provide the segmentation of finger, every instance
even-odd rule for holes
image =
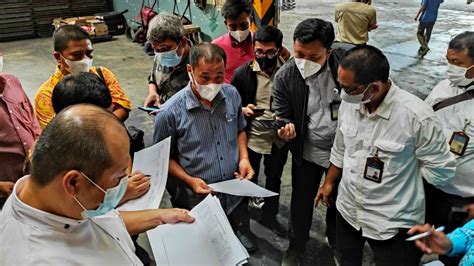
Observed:
[[[314,202],[314,207],[317,208],[319,204],[320,198],[320,194],[317,194],[317,195]]]
[[[253,104],[249,104],[246,106],[250,109],[256,109],[256,106]]]
[[[136,189],[137,191],[148,190],[150,186],[151,183],[148,181],[149,182],[145,182],[137,186]]]
[[[236,172],[235,172],[234,175],[237,179],[242,180],[243,178],[242,174],[241,176],[240,173]]]
[[[188,223],[193,223],[195,219],[195,218],[189,215],[189,212],[185,212],[181,211],[178,214],[177,218],[177,222],[181,222],[180,221]]]

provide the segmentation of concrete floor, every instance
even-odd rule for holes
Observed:
[[[467,5],[461,0],[450,0],[441,7],[439,19],[435,26],[430,44],[431,50],[423,60],[416,59],[418,44],[415,36],[417,24],[413,19],[419,6],[419,0],[375,0],[374,5],[377,10],[379,29],[371,32],[369,43],[382,49],[389,58],[392,68],[392,79],[402,88],[412,92],[420,97],[424,98],[435,84],[443,78],[446,67],[445,53],[449,40],[458,33],[468,30],[474,30],[474,4]],[[117,76],[119,81],[136,107],[142,104],[147,94],[147,75],[153,59],[145,55],[139,45],[129,42],[123,35],[109,42],[95,44],[94,65],[108,66]],[[0,49],[5,55],[5,71],[19,77],[29,97],[33,100],[35,91],[54,71],[55,63],[52,54],[52,44],[50,39],[35,39],[29,40],[1,43]],[[285,37],[284,44],[292,50],[292,35],[295,27],[304,18],[317,17],[333,21],[335,4],[343,1],[325,0],[298,0],[296,9],[282,12],[280,27]],[[250,265],[278,265],[288,244],[287,240],[280,238],[252,220],[251,228],[257,236],[260,250],[250,258]],[[330,251],[324,242],[324,208],[315,209],[311,236],[305,256],[304,265],[334,265]],[[288,222],[291,191],[290,174],[290,164],[286,164],[281,195],[281,217],[283,221]],[[134,108],[126,124],[138,126],[146,131],[146,143],[150,142],[152,118]],[[369,253],[364,257],[364,265],[373,265]]]

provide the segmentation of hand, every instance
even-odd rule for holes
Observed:
[[[135,199],[143,195],[149,190],[150,186],[150,177],[145,175],[139,171],[135,171],[129,178],[128,181],[127,190],[123,198],[123,202],[128,200]]]
[[[170,209],[158,209],[158,214],[159,220],[158,224],[175,224],[179,222],[193,223],[195,219],[191,216],[189,215],[189,211],[184,209],[181,209],[174,208]]]
[[[248,104],[247,107],[244,107],[243,106],[242,111],[245,117],[254,118],[263,115],[263,113],[258,113],[254,112],[254,109],[258,108],[256,106],[252,104]]]
[[[160,96],[156,93],[149,93],[149,94],[145,100],[144,102],[144,106],[147,107],[151,107],[153,106],[160,107]]]
[[[296,133],[294,124],[293,123],[289,123],[279,129],[278,130],[278,137],[283,140],[288,141],[295,138],[296,137]]]
[[[13,182],[7,181],[0,181],[0,195],[6,197],[7,197],[13,192],[14,184]]]
[[[418,21],[418,17],[415,17],[414,20],[417,21]]]
[[[323,186],[320,187],[314,201],[314,206],[317,207],[318,207],[319,202],[321,201],[324,206],[329,206],[329,198],[331,193],[333,189],[333,185],[324,183]]]
[[[189,184],[192,189],[194,193],[199,194],[208,194],[212,192],[213,191],[211,187],[209,187],[205,181],[200,178],[196,177],[194,178],[192,178],[192,180],[190,184]]]
[[[412,235],[426,232],[431,230],[432,234],[428,236],[421,239],[416,240],[415,243],[418,248],[425,253],[429,254],[433,253],[441,255],[447,254],[452,248],[452,244],[448,237],[442,232],[436,231],[429,223],[424,225],[417,225],[411,228],[408,232],[409,235]]]
[[[248,158],[242,158],[239,163],[239,172],[236,172],[234,173],[235,177],[242,180],[243,179],[251,180],[254,177],[255,173],[252,167]]]
[[[474,204],[470,204],[463,207],[463,208],[468,212],[469,216],[468,220],[474,219]]]

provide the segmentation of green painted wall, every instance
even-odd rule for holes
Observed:
[[[205,11],[203,11],[194,5],[194,0],[191,0],[191,5],[192,23],[201,27],[201,30],[204,34],[203,39],[206,41],[219,37],[227,31],[223,22],[223,18],[220,14],[220,10],[215,10],[212,6],[208,6]],[[138,16],[141,5],[141,0],[113,0],[113,3],[115,11],[122,11],[128,9],[129,11],[125,15],[127,20],[131,20],[133,17]],[[173,11],[174,0],[157,0],[158,2],[155,8],[159,12],[166,12],[171,14]],[[181,16],[186,6],[187,0],[176,0],[178,3],[178,9]],[[151,4],[154,0],[149,0]],[[188,11],[185,16],[189,16]],[[147,4],[148,0],[144,1]]]

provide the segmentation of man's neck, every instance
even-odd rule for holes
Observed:
[[[391,83],[389,80],[388,82],[383,84],[382,91],[379,91],[380,95],[380,97],[377,97],[373,100],[365,105],[369,113],[374,113],[384,100],[389,91],[391,87]]]

